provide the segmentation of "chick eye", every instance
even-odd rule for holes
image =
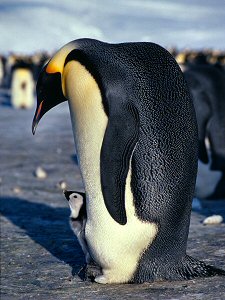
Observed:
[[[73,198],[77,198],[77,195],[74,195]]]

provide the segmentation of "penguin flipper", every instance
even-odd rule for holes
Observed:
[[[138,110],[131,104],[125,104],[122,108],[115,105],[114,109],[112,108],[109,114],[109,119],[102,145],[101,152],[101,179],[102,191],[106,207],[112,218],[120,224],[125,225],[127,221],[125,206],[125,188],[127,175],[128,173],[130,160],[133,150],[138,139],[139,123]]]

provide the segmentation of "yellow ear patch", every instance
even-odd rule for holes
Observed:
[[[74,42],[70,42],[61,48],[51,59],[48,64],[46,68],[46,72],[49,73],[54,73],[59,72],[62,74],[65,61],[65,60],[67,56],[71,51],[75,49],[75,44]]]
[[[51,62],[47,65],[46,72],[49,73],[54,73],[62,71],[61,70],[61,68],[56,64],[52,62],[51,64]]]

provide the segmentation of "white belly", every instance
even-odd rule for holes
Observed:
[[[34,102],[34,83],[31,72],[29,70],[21,68],[22,69],[16,69],[13,73],[11,91],[12,91],[11,98],[12,106],[16,108],[30,108],[33,106]]]
[[[77,62],[70,62],[65,68],[64,79],[65,91],[69,102],[72,124],[80,168],[87,197],[87,220],[85,234],[89,248],[94,260],[102,267],[103,273],[107,278],[107,282],[127,282],[132,276],[135,271],[140,256],[153,240],[157,233],[157,228],[156,224],[143,222],[136,217],[135,212],[132,193],[130,188],[131,170],[129,171],[126,183],[125,197],[127,218],[127,225],[119,225],[110,215],[105,206],[103,196],[101,191],[100,172],[100,153],[103,139],[108,119],[103,109],[101,95],[98,87],[95,81],[85,68]]]

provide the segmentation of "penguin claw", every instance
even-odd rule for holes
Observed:
[[[101,272],[101,268],[99,266],[92,262],[93,263],[87,264],[80,270],[79,274],[78,274],[80,278],[84,281],[89,281],[94,282],[96,277],[102,277],[99,275],[103,274]]]

